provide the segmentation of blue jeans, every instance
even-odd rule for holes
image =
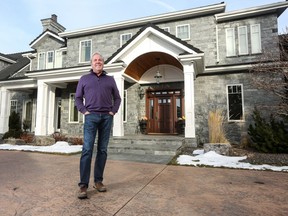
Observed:
[[[91,163],[94,145],[96,137],[98,131],[97,151],[94,168],[94,182],[103,182],[103,175],[106,162],[107,158],[107,150],[113,118],[113,116],[108,114],[99,114],[91,113],[85,116],[84,131],[84,144],[83,142],[82,152],[80,160],[80,180],[79,187],[84,186],[88,187],[89,183],[91,168]]]

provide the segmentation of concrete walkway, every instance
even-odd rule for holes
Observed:
[[[76,197],[78,189],[77,184],[79,180],[79,155],[69,156],[24,152],[0,151],[0,215],[7,216],[13,215],[30,216],[52,216],[91,215],[108,216],[112,215],[123,216],[137,215],[164,216],[174,215],[179,216],[218,215],[224,216],[245,215],[287,215],[288,209],[288,174],[279,172],[208,168],[200,168],[184,166],[169,166],[162,164],[146,163],[109,159],[106,166],[104,183],[109,190],[105,193],[96,192],[91,186],[88,192],[89,199],[80,200]]]

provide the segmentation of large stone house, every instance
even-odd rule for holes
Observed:
[[[249,68],[267,51],[279,56],[277,19],[288,7],[287,0],[276,3],[230,12],[225,11],[226,4],[223,2],[211,5],[115,23],[70,31],[57,22],[57,16],[53,14],[50,18],[41,20],[44,31],[30,43],[31,51],[13,54],[0,54],[0,134],[7,132],[9,115],[13,111],[20,113],[22,121],[27,120],[31,122],[31,131],[37,136],[47,136],[57,131],[70,135],[83,135],[83,116],[75,109],[74,96],[78,79],[90,69],[90,59],[92,54],[97,51],[103,54],[105,61],[105,70],[115,78],[123,100],[119,112],[115,115],[112,133],[113,137],[123,137],[139,133],[139,119],[147,118],[146,137],[152,134],[180,136],[176,121],[185,116],[184,138],[186,142],[195,145],[208,141],[208,112],[217,108],[225,111],[228,129],[228,138],[231,143],[240,143],[242,137],[251,121],[251,114],[256,104],[270,104],[273,98],[255,88],[250,82]]]

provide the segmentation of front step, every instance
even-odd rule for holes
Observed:
[[[133,136],[115,137],[111,138],[108,147],[108,152],[112,154],[118,153],[125,154],[147,155],[172,156],[176,154],[178,149],[182,146],[185,137],[175,136],[168,136],[136,135],[138,136]]]

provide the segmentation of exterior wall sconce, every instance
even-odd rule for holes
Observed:
[[[144,90],[140,85],[138,89],[138,94],[140,98],[141,100],[145,94]]]
[[[157,62],[158,62],[157,71],[154,77],[155,79],[157,84],[159,84],[160,80],[162,77],[162,76],[159,70],[159,62],[160,58],[156,58]]]

